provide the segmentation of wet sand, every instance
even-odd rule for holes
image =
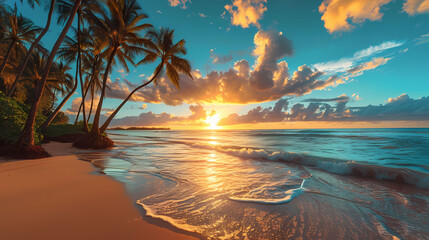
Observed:
[[[43,146],[54,157],[36,160],[8,161],[0,161],[0,239],[195,239],[194,237],[174,232],[168,229],[153,225],[143,221],[140,213],[126,193],[122,185],[109,177],[96,174],[96,170],[90,163],[79,160],[74,154],[70,144],[52,142]]]

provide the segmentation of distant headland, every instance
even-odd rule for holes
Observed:
[[[122,127],[113,127],[115,128],[111,128],[107,130],[170,130],[170,128],[153,127],[130,127],[126,128]]]

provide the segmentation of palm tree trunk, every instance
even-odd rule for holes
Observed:
[[[91,102],[88,118],[88,123],[90,120],[92,111],[94,99],[94,93],[95,92],[91,91]]]
[[[115,116],[125,104],[132,96],[132,95],[140,89],[146,86],[152,82],[154,81],[159,74],[162,68],[163,67],[158,67],[154,75],[151,80],[136,88],[129,94],[117,108],[109,117],[105,122],[100,129],[100,133],[104,133],[108,126]],[[162,63],[159,65],[161,66],[164,64]]]
[[[12,41],[9,45],[6,56],[4,58],[2,65],[0,67],[0,75],[2,74],[3,70],[4,70],[8,60],[9,60],[10,55],[13,47],[15,43],[15,41]]]
[[[53,109],[56,101],[56,89],[53,90],[53,95],[51,100],[52,102],[52,103],[49,108],[50,109],[47,109],[45,114],[43,115],[46,116],[47,116],[49,112]]]
[[[12,86],[7,94],[8,97],[11,97],[26,67],[29,60],[34,49],[47,32],[50,27],[52,15],[54,10],[55,0],[51,0],[51,3],[47,21],[45,27],[36,39],[32,44],[27,53],[25,58],[18,68],[18,72],[17,76],[16,76]]]
[[[71,90],[57,107],[53,113],[49,116],[41,126],[42,132],[45,132],[47,128],[50,124],[55,118],[58,113],[74,93],[76,91],[78,84],[78,70],[76,67],[75,82],[75,83],[72,90]]]
[[[111,65],[115,56],[117,49],[116,45],[113,49],[108,61],[103,78],[102,92],[101,93],[99,102],[97,108],[94,118],[93,124],[92,128],[91,133],[96,134],[100,134],[99,123],[101,112],[103,102],[105,94],[105,92],[107,81],[109,70],[110,72]]]
[[[93,67],[92,75],[91,73],[91,78],[88,84],[88,87],[84,90],[83,88],[81,89],[84,93],[82,97],[82,99],[86,99],[87,94],[92,83],[94,78],[95,73]],[[80,110],[81,112],[82,107],[84,107],[84,101],[82,101],[79,108],[74,124],[76,124],[79,116]],[[89,117],[85,120],[88,120],[85,122],[89,122]],[[82,83],[82,78],[81,81],[81,86],[83,86]],[[92,107],[92,103],[91,101],[91,105]],[[93,101],[93,98],[92,99]],[[90,111],[91,113],[91,110]],[[90,114],[89,115],[90,117]]]
[[[81,9],[79,9],[77,15],[78,13],[78,53],[79,57],[78,62],[79,60],[79,67],[78,65],[79,71],[79,77],[81,86],[82,104],[83,125],[83,129],[81,129],[85,132],[87,132],[89,131],[85,111],[85,99],[83,82],[82,78],[81,61],[81,40],[80,31],[81,13]]]
[[[78,53],[76,60],[76,76],[75,74],[76,83],[78,82],[79,76],[79,62],[80,56]],[[81,104],[76,115],[76,120],[75,118],[74,125],[76,125],[77,124],[81,109],[81,105],[82,106]]]
[[[48,75],[56,54],[69,29],[71,26],[79,6],[82,0],[75,0],[75,2],[67,22],[59,37],[54,45],[50,54],[47,60],[46,66],[45,66],[42,77],[37,87],[35,97],[29,113],[27,119],[26,123],[22,132],[18,145],[19,147],[30,146],[34,146],[34,128],[37,112]]]
[[[76,125],[77,125],[80,114],[82,107],[82,102],[79,107],[78,112],[77,112],[75,120],[73,124]]]

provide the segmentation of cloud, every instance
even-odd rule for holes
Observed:
[[[225,71],[211,71],[206,76],[202,76],[198,70],[192,71],[193,79],[186,75],[182,75],[180,80],[181,90],[177,90],[169,81],[168,78],[160,78],[159,82],[157,86],[151,85],[137,92],[134,99],[152,103],[164,103],[168,105],[179,105],[183,103],[193,104],[197,103],[206,104],[241,104],[261,102],[277,100],[286,95],[302,95],[307,94],[314,90],[318,90],[344,83],[343,79],[337,76],[324,77],[324,72],[313,69],[308,66],[304,65],[300,67],[291,76],[287,62],[281,61],[284,57],[293,55],[293,49],[291,41],[286,38],[282,33],[270,31],[264,31],[260,30],[255,36],[254,42],[256,46],[253,55],[257,58],[252,67],[247,60],[242,60],[235,62],[233,68]],[[122,96],[121,92],[129,92],[129,88],[126,83],[114,82],[117,86],[111,87],[116,90],[115,97]]]
[[[353,59],[361,59],[367,57],[369,57],[389,49],[395,48],[403,45],[405,43],[402,41],[388,41],[380,44],[379,45],[371,46],[367,48],[357,52],[354,54]]]
[[[212,63],[217,64],[223,64],[232,61],[233,58],[231,54],[223,55],[218,54],[214,53],[214,49],[211,49],[210,52],[210,58],[212,59]]]
[[[324,27],[331,33],[341,31],[348,31],[352,29],[354,24],[361,23],[367,20],[373,21],[381,19],[383,15],[380,11],[380,9],[383,5],[387,4],[393,0],[324,0],[319,7],[319,12],[323,14],[321,18],[324,22]]]
[[[338,102],[349,101],[350,99],[347,95],[343,94],[335,98],[326,99],[316,98],[312,98],[303,100],[303,102]]]
[[[225,118],[220,120],[219,125],[245,124],[249,123],[272,122],[280,122],[284,120],[286,116],[285,112],[287,109],[289,104],[287,99],[281,99],[276,102],[274,107],[263,108],[259,106],[251,110],[245,115],[231,114]]]
[[[260,28],[259,20],[261,19],[265,11],[268,11],[266,6],[267,0],[233,0],[232,5],[226,5],[225,8],[231,15],[231,23],[236,26],[240,26],[243,28],[247,28],[251,25],[255,25],[256,27]]]
[[[377,68],[378,66],[386,64],[392,58],[387,58],[379,57],[367,62],[365,62],[347,70],[347,72],[351,74],[352,76],[356,76],[360,75],[365,71]]]
[[[187,8],[187,4],[192,2],[189,0],[168,0],[170,5],[170,6],[175,7],[181,5],[180,7],[183,9],[186,9]]]
[[[109,89],[106,89],[106,97],[111,98],[121,99],[125,99],[130,93],[131,91],[135,89],[138,85],[132,83],[126,79],[125,80],[124,78],[122,83],[120,79],[116,78],[115,81],[112,82],[110,78],[107,81],[107,86],[109,86]],[[146,98],[140,94],[133,94],[129,101],[142,102],[146,100]]]
[[[65,113],[68,115],[76,115],[78,111],[81,104],[82,98],[83,97],[78,97],[74,99],[73,99],[71,107],[66,109]],[[90,110],[91,106],[91,97],[88,95],[85,100],[85,105],[86,113],[88,114]],[[99,99],[99,95],[94,95],[94,99],[92,108],[91,112],[94,114],[98,105]]]
[[[139,106],[139,109],[146,109],[147,108],[147,104],[143,104],[140,108]]]
[[[312,65],[317,69],[324,72],[329,73],[337,73],[346,72],[355,67],[363,61],[378,54],[385,52],[387,50],[398,47],[403,45],[405,43],[402,41],[387,41],[377,45],[371,46],[365,49],[356,52],[350,57],[345,57],[338,60],[319,63]]]
[[[425,34],[424,34],[419,37],[415,39],[416,45],[420,45],[424,44],[429,43],[429,33]]]
[[[268,31],[264,31],[260,30],[255,34],[254,39],[255,48],[252,55],[257,56],[257,58],[251,80],[253,85],[260,90],[263,90],[271,88],[274,86],[274,74],[278,68],[277,62],[281,59],[286,56],[292,56],[294,52],[292,41],[283,36],[283,32]]]
[[[342,121],[357,122],[380,121],[427,121],[429,118],[429,97],[423,97],[419,99],[412,99],[407,94],[403,94],[395,98],[389,98],[386,104],[377,106],[371,105],[360,107],[346,107],[350,99],[346,95],[342,95],[336,98],[326,99],[308,99],[303,102],[310,102],[307,106],[301,103],[294,104],[288,112],[288,99],[281,99],[276,103],[274,107],[263,108],[259,106],[251,110],[245,115],[232,114],[220,120],[219,125],[225,125],[244,124],[266,122],[284,122],[307,121]],[[327,104],[327,102],[337,102],[333,105]]]
[[[131,116],[120,118],[113,119],[110,125],[113,126],[155,126],[178,125],[206,126],[207,125],[204,121],[208,115],[213,113],[209,113],[202,106],[198,105],[192,105],[188,107],[191,112],[190,116],[176,116],[173,114],[166,113],[156,114],[150,111],[148,112],[142,113],[138,116]]]
[[[411,15],[420,14],[424,13],[429,12],[429,0],[405,0],[403,7],[403,10],[409,14]]]

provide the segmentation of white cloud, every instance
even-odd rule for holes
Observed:
[[[337,60],[319,63],[312,65],[317,69],[324,72],[331,73],[338,73],[345,72],[354,67],[366,59],[374,56],[387,50],[398,47],[403,45],[405,43],[402,41],[387,41],[375,46],[371,46],[365,49],[361,50],[357,52],[351,57],[347,57]]]

